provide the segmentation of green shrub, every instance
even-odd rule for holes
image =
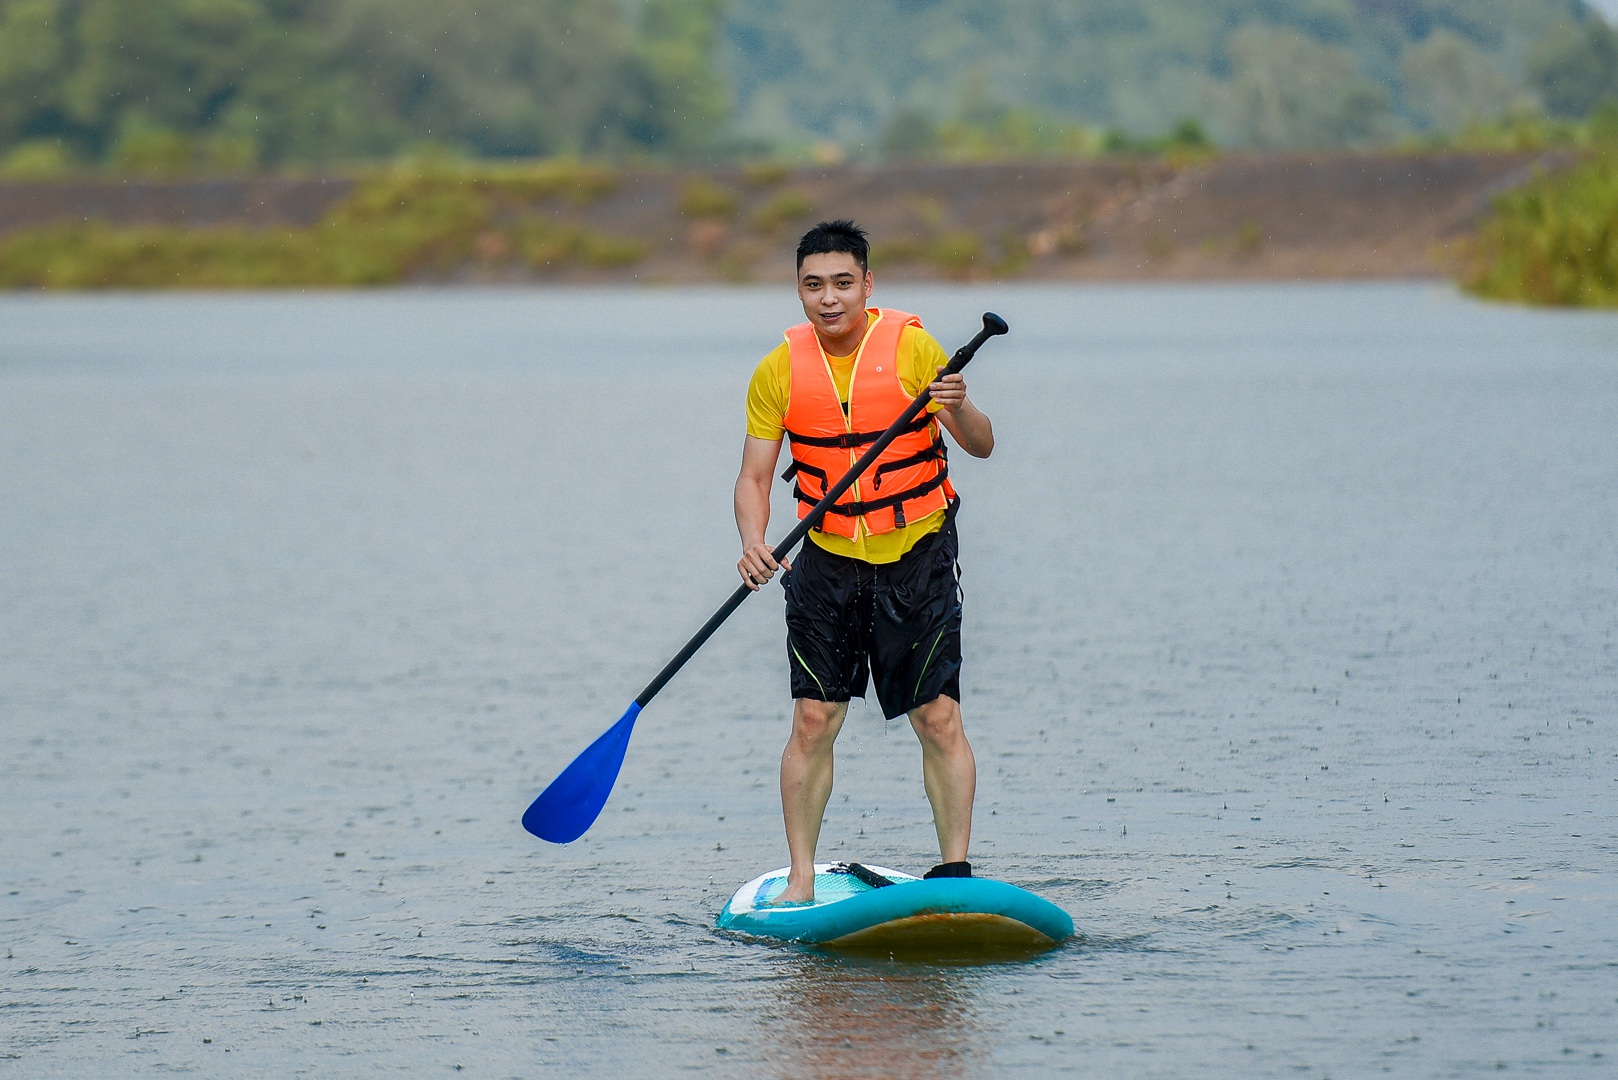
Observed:
[[[319,238],[337,249],[352,252],[363,260],[390,265],[393,281],[424,271],[445,270],[471,255],[477,235],[489,226],[494,212],[490,200],[470,176],[392,175],[364,182],[314,230]]]
[[[168,130],[137,130],[126,134],[112,149],[109,161],[116,171],[143,175],[166,176],[182,175],[192,170],[195,156],[195,148],[191,136]]]
[[[530,266],[607,268],[631,265],[645,257],[645,246],[635,239],[609,235],[535,216],[520,218],[508,235],[497,219],[495,192],[569,196],[582,190],[601,190],[599,175],[576,171],[550,173],[529,171],[492,176],[467,170],[415,170],[378,174],[359,181],[353,192],[314,227],[263,229],[228,228],[120,227],[102,223],[76,223],[21,231],[0,240],[0,287],[73,288],[122,287],[248,287],[380,285],[422,275],[443,274],[475,258],[496,262],[512,250]]]
[[[59,140],[51,139],[25,141],[15,146],[0,159],[0,178],[26,180],[57,179],[70,173],[74,166],[73,158]]]
[[[991,267],[991,271],[995,277],[1009,278],[1018,276],[1026,270],[1032,261],[1032,256],[1026,237],[1013,230],[1007,230],[1002,233],[999,246],[1000,254]]]
[[[1606,151],[1569,172],[1541,178],[1497,200],[1492,216],[1483,224],[1472,243],[1462,274],[1465,286],[1479,296],[1537,304],[1618,307],[1618,156]]]
[[[728,218],[735,214],[739,201],[737,194],[723,186],[708,180],[699,178],[689,181],[682,190],[678,204],[681,213],[692,218]]]
[[[775,195],[752,215],[751,224],[756,231],[767,234],[773,233],[783,226],[807,217],[813,209],[812,204],[808,197],[794,190],[782,190]]]
[[[922,240],[914,238],[900,238],[875,242],[871,247],[870,258],[872,269],[912,263],[926,259],[929,252],[928,244]]]
[[[16,233],[0,244],[0,286],[79,289],[105,287],[246,287],[325,282],[330,273],[311,273],[322,261],[321,251],[308,230],[279,232],[226,229],[181,230],[158,228],[120,228],[98,223],[76,223]]]
[[[537,269],[559,269],[571,266],[581,266],[592,269],[607,269],[632,265],[642,260],[646,254],[645,245],[639,240],[599,233],[581,226],[559,224],[543,218],[529,218],[519,223],[517,248],[525,263]]]
[[[479,166],[475,174],[477,184],[488,191],[519,199],[559,198],[574,207],[585,206],[616,190],[621,177],[609,167],[567,159],[560,159],[505,166]]]
[[[929,259],[935,267],[950,277],[966,277],[976,267],[983,255],[983,245],[980,239],[970,231],[961,230],[943,233],[933,239],[929,247]]]
[[[1260,223],[1254,219],[1247,219],[1240,225],[1235,238],[1235,249],[1238,254],[1244,257],[1254,257],[1262,250],[1265,240],[1265,233]]]
[[[752,162],[744,167],[744,174],[749,184],[758,187],[770,187],[784,182],[791,174],[791,165],[785,162],[775,161]]]

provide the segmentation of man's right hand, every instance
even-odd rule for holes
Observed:
[[[757,592],[762,585],[770,581],[777,570],[791,570],[790,560],[782,559],[779,563],[772,557],[772,550],[767,543],[757,543],[746,548],[738,566],[739,573],[750,590]]]
[[[778,564],[765,541],[770,515],[770,493],[774,470],[781,448],[781,439],[765,440],[749,435],[745,437],[741,467],[735,487],[734,500],[737,528],[744,550],[743,557],[738,563],[738,570],[747,586],[755,592],[772,578],[777,569],[791,567],[785,560]]]

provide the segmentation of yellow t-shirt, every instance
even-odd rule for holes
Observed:
[[[770,441],[780,441],[784,435],[784,418],[790,394],[790,349],[785,340],[762,360],[752,376],[747,395],[747,435]],[[942,528],[945,511],[940,510],[890,532],[871,536],[866,532],[863,520],[857,520],[854,539],[813,529],[809,535],[816,544],[833,553],[876,564],[895,563],[919,541]],[[913,325],[902,328],[898,345],[898,372],[902,389],[913,397],[933,381],[950,359],[938,342],[922,328]],[[841,357],[826,355],[840,401],[847,403],[857,354]],[[930,402],[929,411],[936,412],[942,407]],[[875,317],[868,313],[868,322]]]

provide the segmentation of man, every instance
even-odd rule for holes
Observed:
[[[794,714],[792,732],[781,763],[781,793],[791,865],[787,886],[774,903],[813,901],[815,848],[833,780],[833,746],[852,695],[864,696],[871,676],[887,718],[907,713],[922,745],[925,790],[932,807],[943,862],[926,876],[971,876],[968,855],[976,764],[963,729],[959,690],[961,609],[955,573],[957,501],[949,481],[939,424],[974,457],[988,457],[994,442],[990,420],[970,401],[960,373],[934,381],[949,358],[914,316],[890,309],[866,309],[873,287],[866,235],[849,220],[819,223],[801,238],[797,251],[797,289],[808,322],[786,332],[786,341],[762,360],[749,386],[747,435],[733,503],[744,552],[737,569],[754,591],[783,569]],[[773,560],[767,540],[770,490],[784,435],[790,438],[795,497],[802,517],[925,387],[933,392],[930,410],[893,443],[812,532],[793,563]]]

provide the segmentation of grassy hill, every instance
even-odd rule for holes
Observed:
[[[1497,194],[1578,160],[1576,151],[1521,153],[1334,153],[1100,158],[1080,161],[862,164],[830,167],[756,163],[715,168],[613,167],[562,162],[396,167],[328,181],[290,177],[184,180],[0,181],[0,288],[353,286],[406,282],[638,282],[791,281],[794,240],[814,220],[853,214],[873,232],[873,261],[882,280],[1398,277],[1433,275],[1471,250],[1466,240]],[[1582,226],[1555,233],[1568,246],[1602,234]],[[1610,177],[1589,210],[1610,211]],[[1496,229],[1487,235],[1522,246]]]

